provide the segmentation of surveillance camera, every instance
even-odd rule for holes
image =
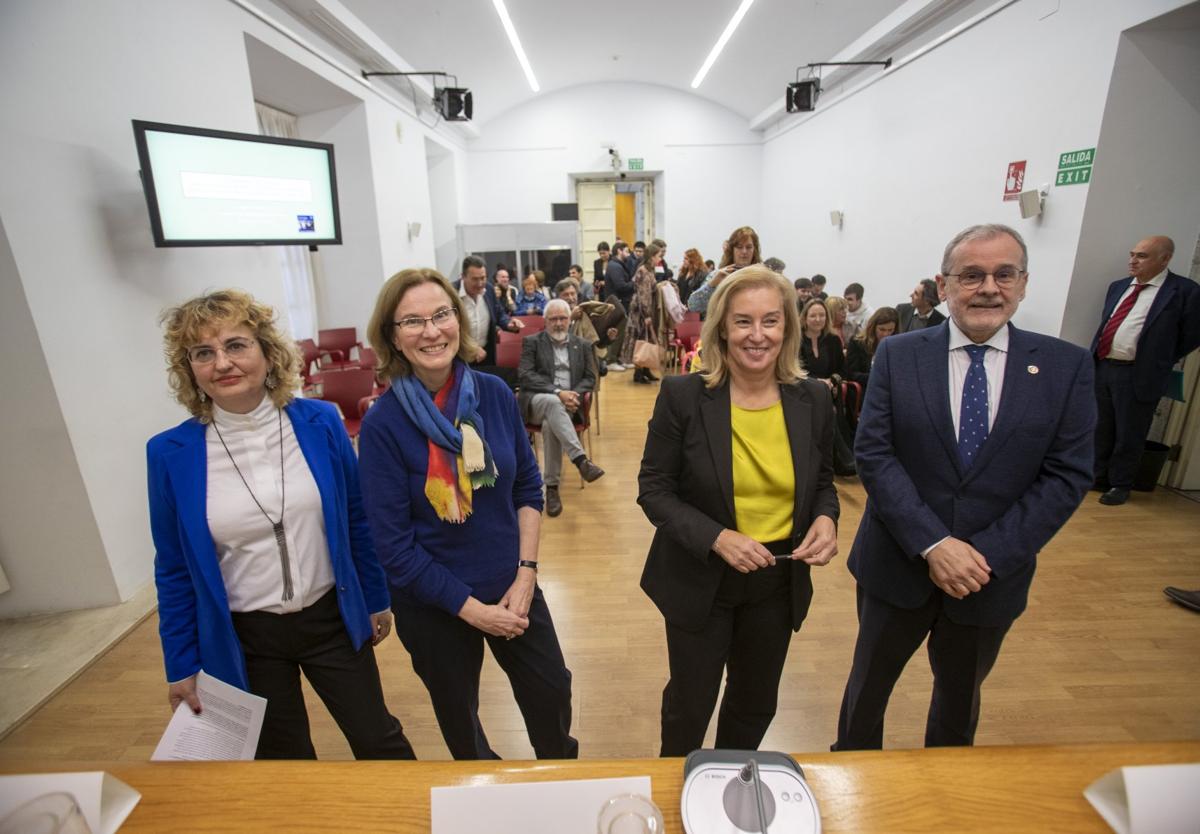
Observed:
[[[620,176],[621,179],[625,179],[627,175],[626,174],[625,172],[621,172],[619,176]]]
[[[616,151],[614,148],[610,148],[609,147],[608,152],[610,156],[614,156],[616,155]]]

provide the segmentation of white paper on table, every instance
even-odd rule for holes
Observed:
[[[113,834],[126,819],[141,798],[140,793],[110,774],[99,771],[0,776],[0,819],[4,819],[13,810],[32,799],[47,794],[61,792],[72,795],[93,834]]]
[[[152,760],[254,760],[267,704],[266,699],[244,691],[201,671],[197,675],[197,693],[201,703],[201,714],[195,715],[185,701],[179,704],[152,756]]]
[[[1117,834],[1196,834],[1200,817],[1200,763],[1125,767],[1112,771],[1094,782],[1084,790],[1084,795]]]
[[[598,815],[607,800],[617,795],[634,793],[651,798],[650,776],[631,777],[446,787],[431,787],[432,834],[477,834],[481,831],[529,834],[562,834],[566,832],[596,832]]]

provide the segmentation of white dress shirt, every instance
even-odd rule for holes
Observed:
[[[476,298],[472,298],[464,287],[460,287],[459,293],[466,310],[470,335],[477,345],[482,348],[486,347],[488,341],[489,329],[491,325],[490,312],[485,295],[487,288]]]
[[[328,547],[320,494],[286,412],[282,412],[283,475],[286,482],[286,502],[283,519],[294,597],[284,601],[284,568],[271,523],[281,518],[280,414],[268,395],[257,408],[248,414],[234,414],[214,405],[214,422],[206,428],[207,478],[207,517],[231,611],[297,612],[313,603],[332,588],[335,580]],[[270,522],[252,498],[250,491],[270,517]],[[240,478],[229,455],[242,473]]]
[[[1137,344],[1150,309],[1158,290],[1164,283],[1167,271],[1163,270],[1148,282],[1149,286],[1142,290],[1128,314],[1115,333],[1107,359],[1123,361],[1133,361],[1136,356]],[[1121,296],[1113,308],[1115,312],[1126,298],[1133,293],[1137,283],[1136,278]]]

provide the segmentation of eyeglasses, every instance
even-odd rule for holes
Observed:
[[[234,361],[250,356],[258,344],[255,340],[236,338],[226,342],[223,347],[215,347],[207,345],[199,345],[188,349],[187,354],[189,361],[194,365],[205,365],[213,363],[217,358],[218,352],[224,353],[227,359]]]
[[[458,309],[451,307],[445,307],[437,311],[430,317],[410,316],[393,322],[393,325],[408,333],[415,334],[423,331],[427,323],[432,322],[438,329],[446,329],[458,318]]]
[[[545,321],[548,323],[562,323],[571,321],[569,316],[548,316],[550,317],[545,317]]]
[[[956,274],[947,272],[947,277],[955,277],[964,289],[975,289],[982,286],[989,274],[999,288],[1008,288],[1014,285],[1027,272],[1013,267],[1001,267],[994,272],[989,273],[976,269],[968,269]]]

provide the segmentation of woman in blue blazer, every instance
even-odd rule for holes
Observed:
[[[302,671],[340,726],[357,758],[415,758],[399,722],[387,711],[372,647],[390,631],[389,596],[383,571],[376,559],[361,502],[355,455],[335,408],[328,403],[293,398],[300,364],[294,347],[275,327],[272,309],[240,291],[226,290],[189,300],[163,314],[170,386],[193,417],[148,442],[148,486],[161,636],[172,710],[184,701],[197,714],[203,706],[195,684],[199,670],[268,700],[257,758],[315,758],[298,672]]]

